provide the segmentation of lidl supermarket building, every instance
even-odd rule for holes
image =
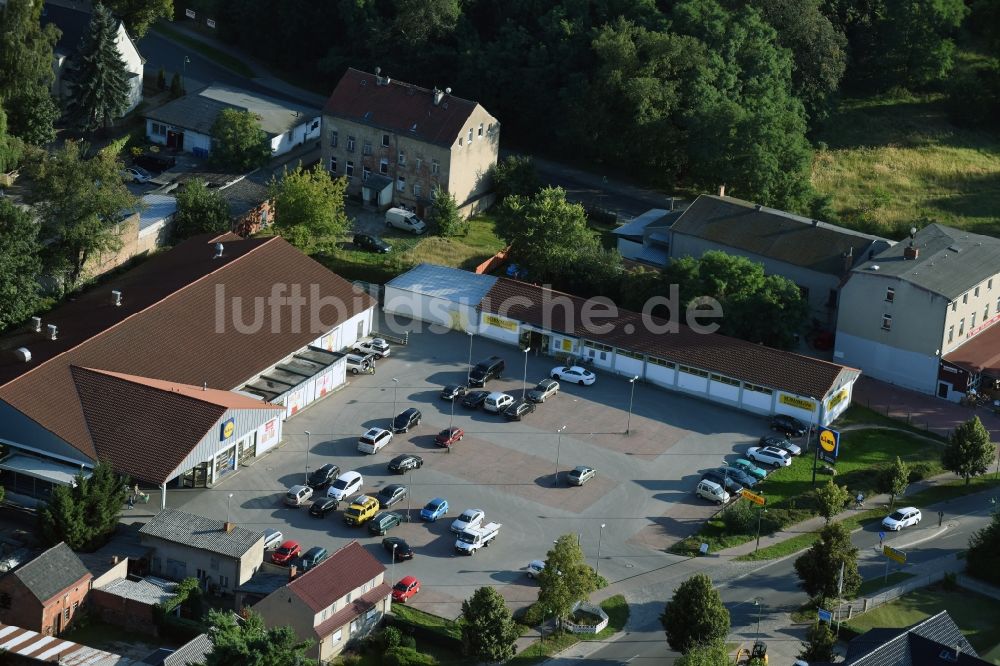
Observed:
[[[210,487],[243,465],[248,464],[281,442],[283,420],[345,384],[345,349],[372,331],[375,301],[280,238],[246,239],[229,235],[195,237],[78,296],[0,340],[0,481],[9,495],[25,503],[47,499],[54,484],[71,484],[73,476],[104,460],[140,483],[159,485],[164,506],[167,487]]]
[[[563,360],[566,356],[588,357],[595,368],[631,377],[668,389],[693,395],[731,407],[763,415],[788,414],[810,423],[829,424],[850,405],[853,387],[861,372],[841,365],[716,334],[699,334],[682,324],[672,333],[655,333],[639,313],[618,309],[614,317],[595,318],[597,325],[587,323],[587,313],[595,313],[595,303],[528,283],[424,263],[385,285],[384,312],[478,335],[506,343],[539,350]]]

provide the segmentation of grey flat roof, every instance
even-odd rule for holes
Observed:
[[[665,209],[651,209],[634,218],[625,224],[614,229],[612,233],[617,236],[641,236],[646,227],[652,224],[660,223],[669,224],[681,214],[678,210],[673,218],[667,219],[671,212]]]
[[[393,279],[386,286],[473,306],[478,305],[497,281],[496,276],[481,275],[468,271],[463,271],[428,263],[424,263]]]
[[[64,485],[73,485],[75,476],[82,472],[85,478],[89,478],[91,471],[74,466],[61,464],[51,461],[20,454],[13,454],[0,461],[0,469],[4,469],[27,475],[35,478]]]
[[[139,211],[140,219],[139,225],[140,231],[150,226],[173,215],[177,210],[177,202],[174,196],[155,194],[149,194],[142,197],[142,202],[146,207]]]
[[[172,509],[163,509],[140,529],[140,534],[154,537],[184,545],[194,549],[204,550],[239,559],[245,554],[258,542],[264,539],[263,532],[237,526],[230,532],[226,533],[224,522]]]
[[[177,583],[154,577],[148,577],[137,581],[126,578],[117,579],[106,584],[98,589],[113,595],[145,604],[152,605],[162,603],[174,597]]]

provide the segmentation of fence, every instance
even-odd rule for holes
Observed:
[[[509,247],[498,252],[488,259],[477,266],[473,271],[477,274],[487,274],[496,268],[506,260],[510,248]]]

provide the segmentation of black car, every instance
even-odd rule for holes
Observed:
[[[526,415],[536,410],[536,404],[526,399],[517,399],[504,410],[504,416],[510,420],[520,420]]]
[[[137,156],[133,160],[133,164],[150,171],[161,172],[166,170],[176,165],[176,159],[170,156],[147,154]]]
[[[335,511],[338,507],[338,501],[333,498],[324,498],[313,502],[309,510],[310,515],[317,517],[324,517],[331,512]]]
[[[808,429],[806,425],[796,418],[786,415],[777,415],[772,418],[770,425],[771,429],[783,433],[788,437],[797,437],[805,435]]]
[[[481,407],[490,393],[489,391],[481,390],[469,391],[462,401],[462,405],[469,408],[477,408]]]
[[[398,537],[387,537],[382,540],[382,547],[389,553],[394,555],[396,561],[413,559],[414,554],[412,548],[408,545],[406,541]]]
[[[316,470],[310,474],[306,484],[314,490],[318,490],[325,487],[340,475],[341,471],[338,465],[332,464],[326,464]]]
[[[501,378],[505,367],[505,362],[499,356],[493,356],[480,362],[472,369],[469,375],[469,384],[473,387],[483,387],[488,380]]]
[[[467,391],[467,387],[463,385],[446,385],[441,393],[441,399],[449,401],[453,401],[466,395]]]
[[[392,459],[388,464],[388,470],[393,473],[404,474],[409,470],[421,468],[423,462],[421,457],[411,454],[402,454]]]
[[[393,432],[397,433],[402,432],[408,432],[409,429],[418,425],[422,418],[421,412],[415,408],[408,408],[394,418],[393,423]]]
[[[734,467],[720,467],[717,471],[721,474],[727,475],[745,488],[752,488],[756,486],[758,482],[758,479],[748,474],[741,469]]]
[[[405,486],[398,484],[391,484],[379,490],[376,496],[380,504],[381,508],[386,509],[407,498],[408,491]]]
[[[380,238],[366,234],[356,234],[353,238],[353,244],[358,247],[364,250],[376,253],[389,253],[392,248]]]
[[[732,495],[736,495],[742,491],[743,487],[733,476],[725,474],[718,470],[709,470],[702,475],[702,480],[710,480],[720,485],[728,492]]]

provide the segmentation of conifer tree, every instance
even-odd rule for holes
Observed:
[[[128,108],[130,87],[128,79],[129,73],[116,44],[118,22],[104,6],[99,3],[94,6],[87,34],[83,37],[70,74],[71,100],[69,106],[69,116],[76,125],[85,130],[91,131],[110,127],[116,119],[122,117]]]

